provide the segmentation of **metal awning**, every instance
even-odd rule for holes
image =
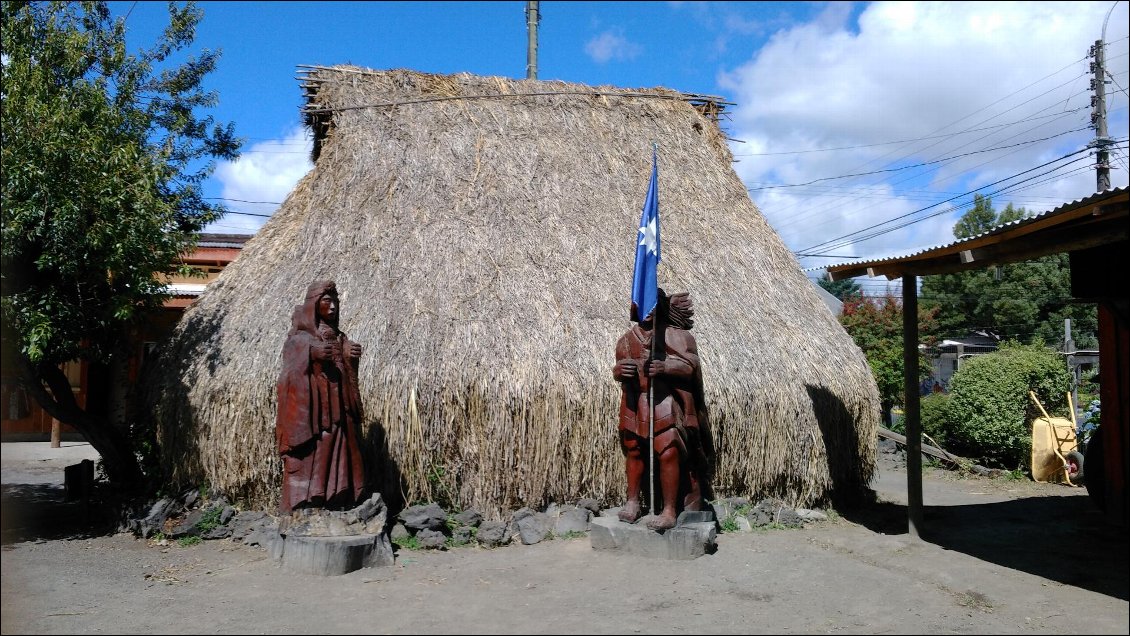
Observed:
[[[884,276],[890,280],[907,275],[931,275],[951,273],[1034,259],[1050,254],[1074,251],[1127,240],[1130,223],[1128,219],[1130,188],[1121,187],[1092,195],[1060,206],[1047,212],[1001,225],[977,236],[906,255],[861,262],[855,261],[825,267],[832,281],[861,276]]]

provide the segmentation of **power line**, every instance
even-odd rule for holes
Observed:
[[[1089,151],[1088,147],[1069,153],[1058,158],[1035,167],[988,184],[982,187],[899,216],[845,235],[811,246],[799,251],[808,252],[814,251],[822,247],[826,249],[835,249],[828,244],[860,234],[869,230],[875,229],[892,222],[912,216],[964,196],[975,194],[981,189],[1001,183],[1050,165],[1068,158]],[[865,238],[835,246],[840,247],[871,238],[880,234],[875,234]],[[900,226],[886,230],[882,234],[905,226]],[[917,222],[937,215],[931,215],[912,222]],[[952,210],[946,210],[941,213],[945,213]],[[1087,158],[1083,157],[1075,161]]]
[[[930,161],[894,168],[866,172],[819,178],[808,182],[796,184],[784,184],[755,188],[749,188],[750,191],[756,191],[779,188],[786,188],[806,186],[825,181],[893,172],[940,163],[968,156],[1026,145],[1056,138],[1061,136],[1088,129],[1089,127],[1085,126],[1049,136],[1009,145],[973,151]]]
[[[899,219],[911,216],[934,207],[940,206],[940,204],[949,202],[962,197],[966,197],[966,195],[976,192],[976,190],[969,192],[964,192],[948,199],[940,201],[924,208],[910,212],[908,214],[883,221],[884,222],[869,227],[865,227],[854,232],[849,234],[846,234],[840,237],[829,239],[829,242],[838,241],[838,239],[844,238],[865,232],[870,229],[871,229],[885,225]],[[1011,177],[1007,177],[999,181],[983,186],[984,189],[986,186],[995,185],[1004,181],[1008,181]],[[807,252],[811,251],[824,244],[819,244],[803,251]],[[1072,155],[1067,155],[1058,159],[1054,159],[1048,164],[1043,165],[1048,165],[1057,162],[1057,160],[1071,156]],[[1084,153],[1085,149],[1077,151],[1075,154]],[[987,162],[973,167],[976,168],[991,162]],[[906,181],[904,177],[904,180],[895,182],[894,185]],[[1037,169],[1044,166],[1039,166],[1031,169]],[[930,218],[937,215],[932,215],[929,217],[922,217],[925,218]],[[1023,172],[1013,176],[1017,176],[1020,174],[1026,174]],[[1024,171],[1027,172],[1032,172],[1030,171]],[[848,243],[849,245],[852,243]]]
[[[1063,117],[1073,114],[1074,111],[1068,111],[1068,112],[1057,114],[1055,118],[1050,121],[1029,128],[1019,132],[1001,141],[1006,141],[1018,137]],[[998,157],[974,166],[948,177],[948,179],[955,179],[963,174],[968,173],[975,169],[988,164],[1003,157]],[[919,177],[923,174],[913,174],[889,184],[894,186]],[[796,223],[806,217],[811,215],[812,213],[808,214],[803,214],[793,218],[790,222],[780,227],[785,227]],[[1036,112],[1041,112],[1054,107],[1054,104],[1052,104]],[[974,142],[969,142],[953,150],[956,150],[966,147]],[[836,207],[843,207],[843,203]],[[932,147],[938,143],[936,143],[929,147]],[[1010,155],[1014,153],[1006,153]],[[825,208],[826,211],[829,208]]]
[[[861,242],[880,236],[922,221],[948,213],[959,211],[970,206],[966,204],[965,206],[955,206],[887,229],[877,231],[863,237],[824,248],[827,249],[834,249]],[[1049,171],[1018,182],[1023,183],[1055,172],[1068,165],[1089,159],[1089,157],[1081,157]],[[1017,184],[1014,184],[982,196],[989,197],[1006,192]],[[1052,179],[1044,180],[1048,181],[1062,178],[1062,175],[1058,175]],[[1093,168],[1093,163],[1083,168],[1088,169]]]
[[[961,206],[953,206],[949,208],[887,229],[877,231],[865,236],[841,243],[830,245],[823,249],[835,249],[858,243],[863,242],[925,220],[939,216],[943,214],[960,211],[971,206],[971,204],[966,204]],[[989,197],[1008,192],[1020,183],[1024,183],[1052,173],[1057,171],[1068,165],[1088,159],[1090,157],[1081,157],[1070,162],[1064,166],[1057,167],[1047,172],[1029,178],[996,191],[989,193],[983,196]],[[1089,164],[1065,173],[1059,174],[1053,177],[1035,183],[1024,187],[1029,187],[1045,183],[1049,181],[1058,180],[1073,174],[1092,169],[1095,164]],[[871,227],[878,227],[891,221],[887,221]],[[849,234],[839,238],[845,238],[852,235]],[[865,228],[861,232],[872,228]],[[830,239],[834,241],[839,239]],[[1004,180],[1012,178],[1010,177]]]
[[[1036,116],[1001,124],[977,128],[967,129],[959,132],[908,139],[868,144],[804,150],[760,153],[747,153],[733,154],[736,157],[771,156],[803,154],[867,148],[880,146],[900,144],[936,139],[949,138],[971,133],[996,129],[1045,118],[1058,116],[1063,113],[1055,113],[1047,115]],[[1088,92],[1086,91],[1075,92],[1071,97]],[[1077,80],[1085,76],[1085,74],[1081,74],[1074,79]],[[1077,112],[1080,108],[1062,112]]]
[[[1053,91],[1061,87],[1073,82],[1087,74],[1083,73],[1076,77],[1061,84],[1060,85],[1042,93],[1041,94],[1011,108],[1003,112],[1008,112],[1017,108],[1036,99]],[[817,212],[815,211],[807,214],[803,214],[793,217],[789,222],[782,224],[776,223],[773,225],[779,229],[798,223],[808,217]],[[962,175],[972,171],[972,170],[992,162],[991,161],[980,164],[969,169],[951,176],[949,179],[955,179]],[[922,176],[919,174],[914,174],[916,175],[911,175],[904,179],[895,182],[890,185],[897,185],[913,178],[916,178]],[[773,212],[779,213],[786,210],[790,209],[799,205],[799,202],[786,207],[784,210],[776,210]],[[980,122],[983,123],[1001,115],[1004,113],[999,113],[994,116]],[[1030,121],[1035,119],[1038,117],[1031,116],[1020,121]],[[1040,110],[1047,110],[1055,106],[1055,104],[1051,105]],[[1012,138],[1018,137],[1021,134],[1028,131],[1024,131],[1012,136]],[[1044,79],[1064,70],[1062,69],[1059,71],[1043,78]],[[1071,63],[1073,64],[1087,58],[1079,58],[1081,59]],[[821,211],[827,211],[829,207],[825,206]],[[1035,84],[1042,80],[1038,80],[1038,81],[1028,86],[1036,85]],[[1083,91],[1075,94],[1082,94],[1087,91]],[[1068,68],[1072,65],[1070,64],[1063,68]],[[1012,93],[1015,94],[1020,92],[1025,89]],[[1076,112],[1082,109],[1078,109],[1070,112]],[[994,104],[1004,100],[997,100]],[[1066,112],[1063,114],[1071,114]],[[842,207],[843,203],[841,205],[837,207]],[[947,135],[943,137],[950,137]],[[1071,96],[1074,97],[1075,93]],[[1070,100],[1070,97],[1067,99]],[[839,197],[842,199],[843,197]],[[1036,111],[1039,112],[1041,111]],[[936,145],[938,144],[933,144]],[[1011,154],[1013,153],[1008,153]]]
[[[1126,89],[1122,88],[1115,78],[1114,75],[1107,71],[1106,74],[1120,91],[1130,97],[1130,93],[1128,93]]]
[[[220,200],[224,201],[244,203],[255,204],[262,204],[281,205],[281,202],[259,201],[254,201],[231,198],[219,197],[201,197],[207,200]]]

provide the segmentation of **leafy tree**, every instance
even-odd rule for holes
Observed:
[[[837,281],[832,281],[829,276],[824,276],[817,282],[821,287],[840,300],[844,301],[851,297],[857,297],[862,295],[862,289],[854,279],[845,279]]]
[[[171,57],[191,44],[202,13],[190,3],[180,8],[169,4],[169,25],[152,48],[129,54],[124,19],[112,19],[105,2],[2,2],[2,254],[2,306],[4,363],[50,415],[78,429],[101,455],[108,478],[117,486],[136,486],[141,475],[130,431],[103,406],[80,408],[59,365],[72,360],[85,360],[99,368],[121,361],[131,328],[165,301],[163,275],[190,272],[179,256],[194,246],[196,232],[222,216],[224,208],[203,201],[200,183],[214,170],[214,158],[233,159],[240,145],[230,124],[221,125],[195,111],[216,105],[217,94],[203,89],[203,78],[215,68],[219,52],[205,50],[176,64]]]
[[[893,294],[880,297],[857,296],[846,299],[840,319],[842,324],[865,355],[874,375],[880,395],[884,422],[891,427],[890,412],[892,406],[904,404],[902,303]],[[919,340],[925,344],[932,345],[936,330],[935,311],[920,308],[918,318]],[[919,356],[919,379],[925,379],[931,373],[931,365],[927,356]]]
[[[938,309],[938,323],[942,334],[957,336],[979,330],[991,331],[1005,338],[1029,343],[1039,340],[1052,343],[1062,342],[1064,319],[1071,318],[1074,338],[1078,347],[1097,346],[1097,314],[1094,305],[1074,303],[1071,298],[1069,256],[1065,254],[1053,254],[1036,260],[1005,265],[999,269],[976,269],[959,273],[924,277],[921,289],[922,305]],[[970,238],[997,226],[1030,216],[1024,208],[1015,208],[1010,204],[998,214],[993,209],[991,199],[977,195],[972,209],[963,216],[954,227],[953,233],[956,239]]]
[[[963,215],[954,227],[953,232],[956,238],[961,239],[970,238],[986,231],[998,225],[997,216],[992,207],[991,198],[987,198],[977,193],[974,197],[974,207]]]

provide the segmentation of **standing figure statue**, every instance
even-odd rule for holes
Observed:
[[[290,329],[282,353],[282,371],[277,385],[278,399],[276,438],[284,466],[280,512],[286,514],[297,508],[346,508],[361,502],[365,487],[365,475],[358,439],[362,410],[357,380],[358,361],[363,352],[361,346],[351,341],[338,328],[339,301],[335,284],[331,281],[315,281],[309,285],[303,304],[295,306]]]
[[[616,344],[616,363],[612,373],[622,386],[619,426],[621,447],[626,459],[627,501],[618,516],[623,522],[634,523],[641,515],[640,497],[649,467],[649,450],[655,454],[662,505],[660,511],[651,510],[646,522],[649,528],[660,531],[675,526],[678,512],[685,510],[697,511],[703,508],[704,495],[709,497],[707,450],[713,455],[702,388],[702,377],[696,341],[690,332],[693,322],[693,307],[689,294],[685,292],[668,297],[660,288],[656,309],[621,337]],[[652,406],[649,400],[649,388],[654,400],[654,423],[651,427]],[[652,339],[657,333],[659,340],[653,350]]]

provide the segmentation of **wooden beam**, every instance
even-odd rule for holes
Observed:
[[[949,453],[942,449],[923,443],[921,446],[921,452],[936,458],[956,464],[960,464],[963,459]],[[880,426],[878,434],[881,437],[892,440],[905,446],[908,446],[907,438],[903,436]]]
[[[903,305],[904,418],[907,435],[907,476],[908,530],[912,538],[917,539],[921,537],[923,521],[922,464],[922,444],[920,420],[920,403],[918,375],[918,327],[917,278],[913,274],[903,275],[902,283]]]

